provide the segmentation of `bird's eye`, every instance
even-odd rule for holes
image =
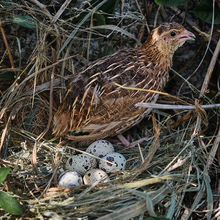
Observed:
[[[170,31],[170,36],[174,37],[176,34],[173,30],[171,33]]]

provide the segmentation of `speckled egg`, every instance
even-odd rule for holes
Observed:
[[[83,175],[89,170],[96,167],[97,163],[96,164],[96,159],[88,155],[84,154],[77,154],[79,155],[75,155],[69,158],[66,163],[66,167],[68,170],[75,171]]]
[[[60,185],[58,186],[65,187],[69,187],[78,186],[83,184],[81,175],[78,173],[74,171],[68,171],[64,172],[64,173],[60,175],[58,184]]]
[[[102,158],[109,153],[110,153],[114,152],[114,148],[112,144],[108,141],[104,140],[99,140],[94,142],[87,148],[86,152],[90,153],[101,158]]]
[[[107,154],[105,157],[102,158],[105,159],[99,161],[99,168],[103,170],[108,173],[109,171],[110,173],[118,171],[123,170],[125,169],[126,161],[125,157],[122,154],[115,152]],[[103,161],[106,160],[107,160],[112,163],[107,163],[109,162]],[[115,164],[111,164],[113,163],[114,163]]]
[[[83,178],[84,184],[89,185],[90,185],[100,182],[107,182],[109,181],[109,177],[108,177],[107,173],[100,169],[92,169],[87,172],[86,173]]]

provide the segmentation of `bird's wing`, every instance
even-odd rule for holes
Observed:
[[[117,126],[121,126],[122,122],[133,120],[145,110],[136,108],[135,105],[138,102],[144,101],[148,99],[151,101],[153,98],[152,94],[138,91],[121,88],[119,85],[130,87],[153,89],[157,89],[153,72],[154,65],[146,59],[141,58],[142,54],[136,49],[132,49],[130,50],[123,50],[104,58],[91,63],[85,67],[82,71],[73,78],[69,85],[62,104],[59,108],[54,118],[54,133],[57,135],[62,135],[69,131],[81,132],[91,134],[102,131],[114,130]]]

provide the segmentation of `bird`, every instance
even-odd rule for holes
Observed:
[[[157,101],[159,94],[150,91],[162,91],[169,79],[169,71],[172,65],[173,56],[175,51],[187,41],[195,39],[195,35],[176,22],[164,23],[153,29],[143,44],[139,47],[128,49],[123,49],[105,57],[96,60],[87,64],[76,74],[74,74],[66,88],[65,94],[61,103],[54,115],[53,134],[59,137],[64,136],[71,141],[88,144],[97,140],[119,135],[140,122],[152,110],[136,107],[136,104],[142,102],[150,102],[154,103]]]

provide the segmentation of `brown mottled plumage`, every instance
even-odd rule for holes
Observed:
[[[146,42],[140,47],[133,49],[121,50],[109,56],[102,58],[90,63],[86,66],[77,74],[74,77],[68,86],[65,96],[61,105],[58,109],[54,117],[54,128],[53,132],[57,136],[67,135],[67,138],[79,142],[90,142],[99,139],[119,134],[123,132],[138,123],[149,111],[143,108],[135,107],[135,104],[141,102],[157,102],[158,94],[154,93],[124,89],[117,85],[117,83],[126,87],[141,88],[159,91],[162,91],[168,80],[168,72],[172,64],[172,57],[177,48],[183,45],[185,41],[194,39],[194,34],[186,30],[183,26],[176,23],[165,23],[154,29],[149,36]],[[71,132],[71,136],[66,134]]]

